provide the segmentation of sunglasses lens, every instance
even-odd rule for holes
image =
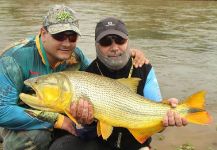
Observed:
[[[106,36],[102,38],[99,42],[100,45],[103,46],[110,46],[112,43],[112,39],[108,36]]]
[[[69,35],[68,38],[70,42],[76,42],[77,40],[77,34],[75,35]]]
[[[116,44],[122,45],[122,43],[123,45],[126,41],[127,40],[119,36],[114,36],[113,38]]]
[[[52,36],[55,40],[60,41],[64,41],[65,37],[63,33],[60,33],[56,34],[52,34]]]
[[[52,36],[53,38],[58,41],[63,41],[67,39],[68,38],[70,42],[76,42],[77,40],[77,33],[72,33],[70,34],[66,33],[62,32],[64,33],[52,34]]]
[[[119,36],[115,35],[108,35],[110,36],[106,36],[102,38],[99,42],[100,45],[103,46],[110,46],[111,45],[113,41],[117,44],[120,45],[124,44],[127,40]]]

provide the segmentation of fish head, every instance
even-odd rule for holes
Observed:
[[[56,74],[55,73],[53,74],[45,75],[25,80],[24,84],[31,88],[34,92],[34,94],[30,94],[22,93],[20,95],[21,100],[28,105],[29,105],[34,108],[44,110],[44,108],[50,109],[54,109],[53,111],[61,112],[67,107],[69,107],[71,100],[72,95],[70,83],[68,79],[65,75],[60,73]]]

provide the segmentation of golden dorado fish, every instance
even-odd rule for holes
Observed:
[[[211,116],[205,111],[204,107],[205,99],[204,100],[205,92],[203,91],[199,92],[191,96],[175,108],[171,108],[170,104],[153,102],[137,94],[136,91],[139,79],[134,78],[122,79],[116,80],[90,73],[75,71],[67,71],[41,76],[26,80],[24,83],[29,86],[32,87],[36,94],[32,95],[21,93],[20,97],[25,103],[34,108],[42,110],[58,112],[67,114],[76,124],[78,122],[69,114],[70,102],[79,100],[82,97],[87,97],[93,105],[94,109],[94,117],[98,120],[97,127],[97,132],[99,136],[102,135],[103,139],[107,139],[111,135],[113,127],[122,127],[127,128],[134,137],[141,143],[142,143],[149,137],[155,133],[160,131],[164,128],[162,122],[163,118],[169,109],[172,109],[190,122],[203,125],[211,123]]]

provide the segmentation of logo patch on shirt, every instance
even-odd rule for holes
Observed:
[[[29,70],[29,73],[32,75],[39,75],[41,73],[37,72],[34,71],[30,70]]]

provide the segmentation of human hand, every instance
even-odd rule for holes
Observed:
[[[174,108],[178,105],[179,101],[177,98],[170,98],[166,101],[168,101],[168,105],[169,103],[173,109]]]
[[[145,57],[143,52],[141,50],[135,49],[131,49],[131,56],[134,57],[133,62],[134,67],[136,68],[140,67],[145,64],[148,64],[149,62],[149,60]]]
[[[55,128],[61,129],[67,131],[72,134],[75,135],[77,135],[75,131],[74,123],[67,117],[63,115],[59,114],[57,120],[54,125],[54,129]]]
[[[83,98],[82,98],[77,102],[72,102],[71,106],[70,107],[70,111],[73,117],[81,124],[90,124],[92,123],[94,119],[93,114],[93,107],[91,103],[87,100],[86,100]]]
[[[186,119],[182,117],[178,114],[175,112],[171,110],[170,110],[166,113],[168,114],[164,117],[163,122],[164,127],[172,126],[176,126],[179,127],[187,125],[188,123]],[[171,106],[171,107],[175,108],[178,104],[178,99],[174,98],[170,98],[169,100],[168,98],[168,102]]]
[[[74,123],[70,120],[72,119],[67,118],[69,117],[64,116],[64,120],[61,128],[62,129],[69,132],[70,133],[76,136],[77,135],[75,130],[75,126],[73,125]]]
[[[180,115],[175,112],[171,110],[170,110],[166,113],[168,114],[164,117],[163,122],[164,127],[172,126],[176,126],[179,127],[187,125],[188,123],[186,119],[181,117]]]

